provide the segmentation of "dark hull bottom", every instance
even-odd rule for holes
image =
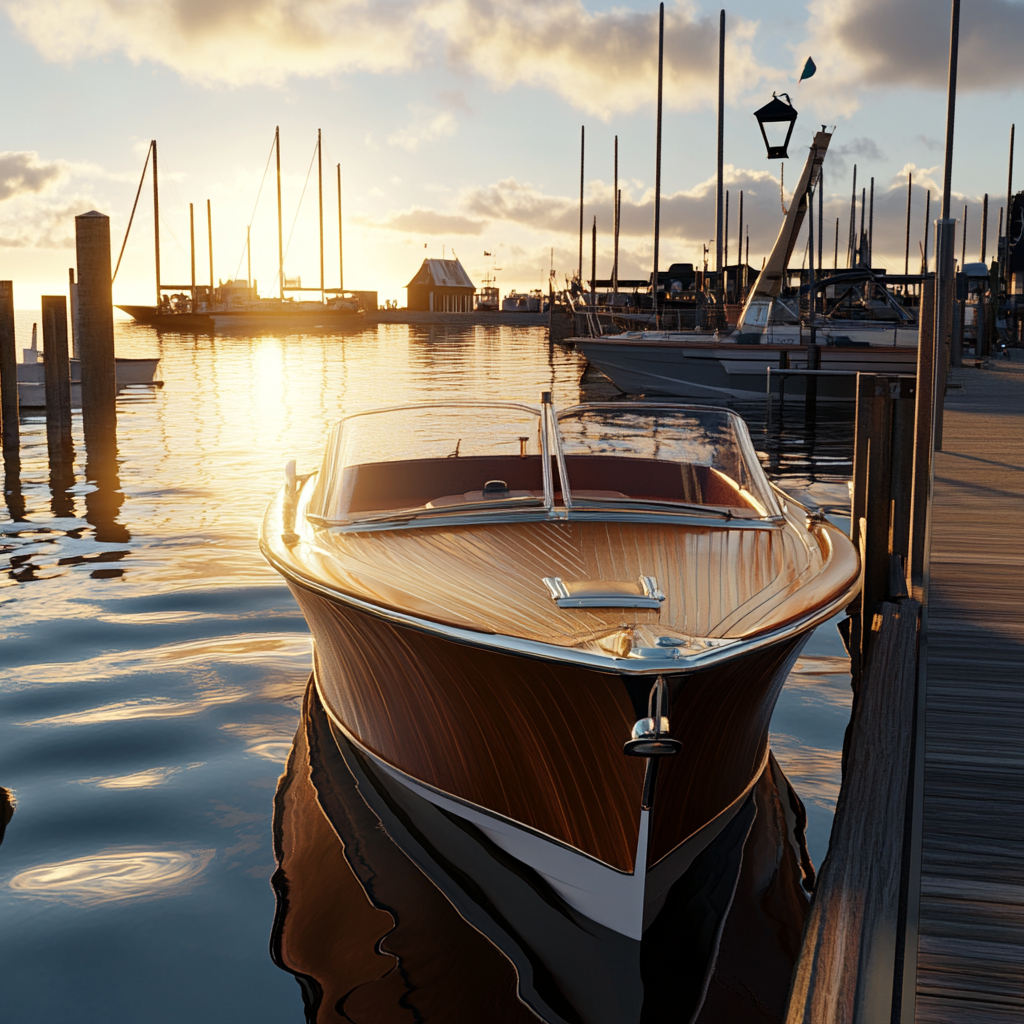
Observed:
[[[660,912],[639,942],[580,917],[546,882],[493,844],[480,831],[395,783],[331,725],[313,685],[309,687],[295,744],[275,801],[274,836],[279,869],[273,879],[279,902],[271,948],[276,962],[300,980],[309,1020],[517,1022],[531,1020],[609,1024],[781,1020],[807,906],[801,805],[773,759],[730,824],[671,887]]]

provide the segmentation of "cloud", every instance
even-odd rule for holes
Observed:
[[[837,145],[830,145],[827,156],[828,168],[833,175],[846,175],[849,165],[848,157],[855,158],[854,162],[863,161],[879,161],[887,159],[885,155],[872,139],[865,137],[858,137],[845,144]]]
[[[62,161],[41,161],[35,151],[0,152],[0,202],[19,194],[36,193],[55,183],[65,174],[66,166]]]
[[[351,72],[396,72],[440,61],[455,69],[476,73],[501,91],[520,84],[550,90],[578,108],[602,117],[654,104],[658,21],[653,10],[610,9],[591,13],[580,0],[396,0],[369,3],[351,0],[132,0],[2,0],[15,28],[49,60],[68,62],[120,51],[135,63],[150,62],[169,67],[186,78],[209,85],[280,84],[291,77],[318,77]],[[668,107],[685,108],[715,103],[718,15],[700,13],[686,0],[679,0],[666,11],[665,100]],[[758,23],[730,18],[726,50],[729,96],[742,96],[789,74],[760,64],[751,46]]]
[[[949,7],[931,0],[813,0],[809,8],[810,39],[801,44],[801,51],[809,46],[819,68],[818,79],[834,92],[844,85],[871,86],[912,86],[939,90],[946,88],[950,30]],[[1016,0],[974,0],[962,8],[959,41],[958,88],[973,91],[1024,87],[1024,67],[1019,58],[1024,46],[1024,5]]]
[[[382,221],[372,222],[374,226],[413,234],[437,236],[446,235],[480,235],[485,227],[484,222],[464,216],[447,214],[428,209],[416,208],[408,211],[393,214]]]
[[[421,208],[395,213],[373,225],[420,235],[493,235],[502,228],[501,236],[510,237],[509,228],[517,228],[533,241],[525,247],[505,242],[500,257],[507,278],[510,267],[525,280],[536,275],[535,266],[547,265],[549,246],[555,247],[559,267],[576,266],[579,223],[578,197],[547,193],[529,183],[507,178],[489,185],[464,189],[449,201],[445,212]],[[907,173],[913,174],[909,267],[919,268],[919,245],[924,235],[926,191],[931,190],[929,252],[935,254],[931,223],[938,212],[939,194],[935,167],[920,168],[910,162],[895,176],[876,179],[874,199],[874,248],[877,264],[902,273],[906,232]],[[751,265],[758,266],[776,240],[782,221],[780,182],[767,171],[725,166],[725,186],[730,194],[728,233],[729,263],[737,262],[739,192],[744,193],[744,256],[749,236]],[[661,263],[699,262],[706,244],[713,264],[715,247],[715,180],[713,175],[693,188],[661,196]],[[620,276],[646,276],[650,271],[653,225],[653,190],[628,181],[622,187],[620,242]],[[825,270],[846,265],[851,209],[849,186],[828,170],[831,153],[826,160],[822,253]],[[596,180],[587,184],[584,214],[584,261],[589,274],[591,225],[597,216],[599,275],[609,273],[612,244],[612,186]],[[969,205],[969,257],[980,235],[980,197],[953,196],[953,215],[962,219],[963,204]],[[869,185],[869,175],[859,175],[853,233],[858,234],[861,217],[861,188]],[[806,226],[793,253],[792,264],[800,267],[806,260]],[[991,201],[989,233],[991,250],[998,216],[998,201]],[[858,145],[859,152],[873,152],[869,140]],[[959,259],[963,227],[957,227],[957,251]],[[792,201],[792,182],[786,187],[786,204]],[[869,211],[864,211],[865,229],[870,225]]]
[[[448,111],[434,112],[413,104],[414,119],[409,125],[394,132],[388,139],[389,144],[403,148],[411,152],[416,150],[421,143],[434,141],[438,139],[454,135],[458,127],[455,117]]]
[[[42,159],[34,151],[0,152],[0,248],[68,248],[74,245],[74,216],[98,206],[91,192],[83,190],[74,178],[106,176],[97,168],[85,165],[74,165],[62,160],[49,161]]]

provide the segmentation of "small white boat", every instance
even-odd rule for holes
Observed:
[[[46,408],[44,361],[18,363],[17,371],[19,406],[21,410]],[[154,379],[159,358],[119,358],[115,358],[116,383],[118,391],[131,387],[159,386],[163,383]],[[81,389],[80,385],[81,365],[78,359],[69,359],[71,380],[71,405],[73,409],[81,409]]]

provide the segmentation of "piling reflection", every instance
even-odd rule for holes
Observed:
[[[273,960],[299,980],[308,1020],[322,1022],[346,1020],[476,1022],[483,1020],[625,1024],[631,1022],[781,1020],[814,876],[803,840],[803,807],[773,758],[741,812],[670,890],[663,909],[639,942],[580,917],[537,875],[501,850],[472,826],[393,786],[329,723],[311,681],[306,692],[300,724],[275,800],[273,832],[278,869],[272,879],[278,902],[271,944]]]
[[[10,518],[15,522],[24,521],[26,516],[26,504],[22,489],[21,476],[21,462],[18,448],[5,448],[3,452],[4,476],[4,498]]]
[[[57,518],[69,518],[74,517],[74,496],[68,492],[75,484],[74,464],[73,457],[58,459],[51,458],[49,464],[49,487],[51,496],[50,507],[52,514]]]
[[[106,434],[91,441],[88,446],[85,472],[86,478],[95,487],[85,495],[86,521],[95,529],[95,539],[100,542],[125,543],[130,539],[129,529],[117,521],[124,500],[118,470],[118,452],[115,434]],[[97,570],[108,575],[121,575],[122,570]]]

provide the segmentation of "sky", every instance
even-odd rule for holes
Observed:
[[[189,281],[189,203],[194,203],[198,283],[209,281],[206,202],[211,201],[215,279],[246,277],[245,228],[251,223],[253,276],[264,294],[276,293],[277,229],[272,141],[280,125],[286,276],[319,285],[316,135],[322,129],[326,286],[338,285],[337,165],[341,165],[345,285],[405,304],[405,287],[424,258],[457,255],[479,288],[490,273],[503,293],[546,286],[551,267],[560,282],[578,266],[580,126],[586,126],[584,275],[589,277],[590,225],[597,216],[599,278],[610,275],[614,137],[619,138],[620,278],[648,277],[652,267],[658,5],[634,0],[613,5],[576,0],[55,0],[0,0],[0,87],[7,99],[0,142],[0,279],[12,279],[18,308],[35,308],[40,294],[64,294],[74,257],[74,215],[94,209],[109,214],[116,263],[151,138],[158,141],[161,194],[161,257],[163,281]],[[816,128],[836,126],[825,164],[824,266],[831,267],[837,217],[840,262],[844,261],[854,163],[859,191],[874,179],[875,264],[903,271],[908,173],[913,175],[910,267],[919,268],[927,189],[935,219],[941,190],[949,26],[949,0],[737,0],[727,10],[724,160],[730,197],[729,262],[736,262],[738,191],[743,190],[751,265],[758,266],[771,247]],[[666,4],[661,263],[700,262],[715,233],[716,106],[719,6],[682,0]],[[990,192],[988,259],[1006,194],[1009,135],[1024,87],[1024,0],[964,0],[962,18],[951,215],[967,220],[967,260],[980,257],[981,196]],[[152,190],[148,174],[114,287],[115,302],[152,303],[154,295]],[[775,91],[789,93],[799,113],[787,162],[769,161],[753,114]],[[808,55],[819,68],[813,78],[796,83]]]

